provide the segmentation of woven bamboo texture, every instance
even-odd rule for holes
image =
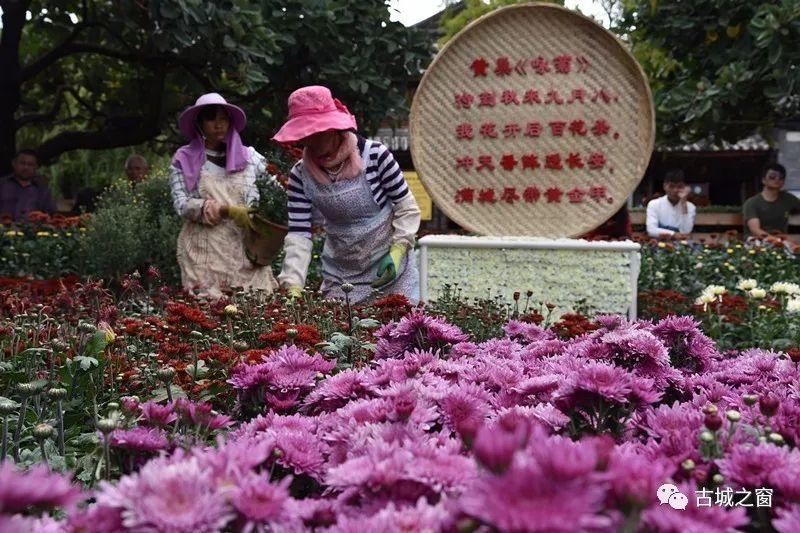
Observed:
[[[652,99],[645,74],[628,50],[612,34],[588,18],[564,8],[548,4],[522,4],[499,9],[470,24],[443,47],[426,72],[415,95],[411,112],[411,150],[415,167],[436,205],[451,219],[472,232],[485,235],[511,235],[553,237],[574,237],[595,229],[619,209],[644,175],[653,147],[655,127]],[[524,72],[497,77],[494,72],[497,58],[508,57],[513,67],[520,59],[541,57],[551,59],[563,54],[587,60],[579,73],[574,60],[570,74],[550,72],[540,76],[529,65]],[[565,130],[562,137],[551,135],[549,122],[582,120],[590,129],[597,119],[605,120],[613,128],[607,135],[576,136]],[[502,155],[513,154],[517,160],[528,152],[538,156],[541,168],[504,170],[499,164]],[[476,161],[479,155],[492,155],[494,171],[456,168],[456,160],[468,155]],[[565,101],[562,105],[522,103],[524,92],[536,88],[543,102],[549,90],[556,89]],[[535,203],[520,199],[511,203],[499,199],[505,188],[513,188],[519,195],[532,186],[543,194]],[[588,191],[597,186],[606,187],[607,198],[585,196],[581,202],[571,202],[565,192],[574,189]],[[487,77],[475,77],[470,66],[476,58],[485,58],[489,64]],[[565,168],[561,171],[544,168],[546,154],[559,153]],[[496,92],[497,103],[494,107],[476,106],[478,94],[487,91]],[[465,92],[475,95],[476,102],[470,109],[458,108],[454,96]],[[473,140],[458,139],[455,127],[465,122],[474,126]],[[478,133],[481,123],[496,123],[499,138],[484,138]],[[601,152],[607,160],[601,169],[591,169],[586,163],[588,155]],[[499,99],[504,90],[515,90],[521,105],[503,105]],[[527,122],[537,121],[544,127],[540,137],[523,136]],[[478,191],[488,188],[496,189],[496,203],[478,202]],[[475,189],[473,203],[455,202],[458,191],[464,188]],[[565,160],[570,153],[579,153],[586,167],[569,169]],[[519,123],[523,133],[504,139],[503,130],[507,123]],[[565,102],[573,89],[583,88],[587,96],[585,102]],[[548,202],[543,192],[556,187],[566,194],[558,201]],[[614,101],[590,100],[599,90],[615,96]]]

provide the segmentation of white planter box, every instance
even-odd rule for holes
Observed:
[[[447,235],[429,235],[419,240],[420,292],[422,301],[434,300],[445,285],[458,285],[464,298],[486,298],[490,291],[492,296],[500,294],[511,303],[514,292],[520,292],[524,301],[526,291],[533,290],[532,303],[542,302],[555,304],[554,317],[582,308],[594,314],[623,314],[635,320],[638,276],[640,268],[640,245],[631,241],[611,242],[521,237],[471,237]]]

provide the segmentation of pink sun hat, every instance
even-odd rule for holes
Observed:
[[[353,130],[357,129],[356,119],[349,111],[345,105],[333,97],[330,90],[323,86],[309,86],[298,89],[291,94],[288,99],[289,116],[287,121],[273,138],[276,142],[287,143],[295,142],[313,134],[329,130]]]
[[[246,116],[243,110],[237,106],[229,103],[218,93],[208,93],[199,97],[194,105],[183,111],[178,120],[179,129],[187,139],[192,139],[197,135],[196,124],[196,118],[202,107],[210,105],[220,105],[226,108],[229,114],[233,127],[237,132],[241,132],[246,126]]]

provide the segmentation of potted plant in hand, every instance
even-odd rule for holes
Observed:
[[[260,266],[269,265],[278,255],[288,231],[287,193],[285,188],[278,179],[257,180],[259,199],[256,205],[251,206],[251,227],[246,230],[244,239],[245,249],[248,259],[253,263]]]

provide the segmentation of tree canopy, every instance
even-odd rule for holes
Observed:
[[[326,84],[348,105],[365,127],[405,107],[407,79],[417,75],[430,58],[430,45],[421,33],[391,21],[385,0],[231,0],[211,3],[204,0],[0,0],[3,12],[0,42],[0,168],[4,170],[16,145],[37,146],[44,161],[52,161],[64,152],[79,149],[100,149],[139,144],[160,136],[175,138],[174,124],[178,112],[204,91],[218,91],[247,110],[250,124],[247,133],[251,142],[265,143],[285,116],[286,98],[291,91],[305,84]]]
[[[443,17],[441,21],[441,26],[444,34],[438,43],[442,45],[448,41],[471,22],[490,12],[502,7],[527,2],[530,0],[488,0],[488,2],[483,0],[464,0],[462,9],[460,3],[448,2],[448,10]],[[541,1],[563,5],[564,0],[543,0]]]
[[[617,30],[630,42],[633,52],[649,76],[656,106],[659,137],[662,142],[684,142],[705,138],[736,141],[757,131],[765,131],[783,120],[796,116],[800,110],[800,23],[800,0],[757,1],[725,0],[624,0],[622,17]]]

